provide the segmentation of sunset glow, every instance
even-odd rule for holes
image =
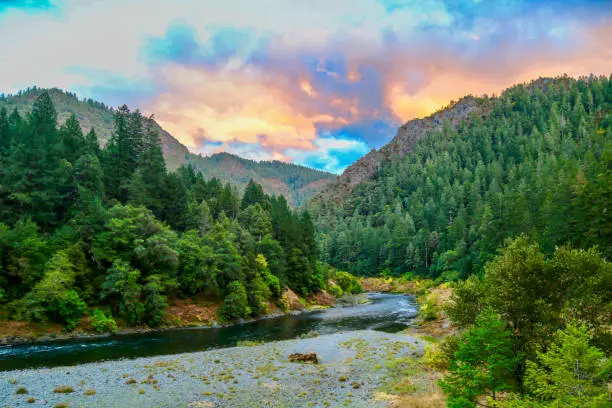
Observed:
[[[194,152],[206,154],[227,151],[255,159],[280,159],[338,172],[364,153],[387,143],[404,121],[429,114],[466,94],[498,93],[510,85],[542,76],[612,74],[612,7],[608,1],[508,1],[314,0],[204,1],[121,0],[98,1],[66,0],[32,1],[0,1],[0,92],[10,93],[29,86],[60,87],[112,105],[127,104],[154,115],[160,124]]]

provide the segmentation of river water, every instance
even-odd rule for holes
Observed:
[[[196,328],[178,329],[136,334],[126,334],[100,338],[63,340],[34,343],[24,345],[0,347],[0,371],[29,368],[62,366],[109,360],[202,351],[210,349],[235,346],[238,341],[250,340],[255,341],[267,341],[291,339],[314,330],[321,334],[328,334],[367,329],[391,332],[397,332],[408,326],[417,313],[417,308],[411,296],[373,293],[369,293],[371,303],[347,307],[337,307],[324,310],[260,320],[232,326],[215,328]]]

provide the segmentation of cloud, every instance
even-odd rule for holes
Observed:
[[[389,141],[403,121],[429,114],[465,94],[498,93],[509,85],[542,75],[612,73],[612,12],[609,1],[505,0],[494,1],[336,0],[285,1],[193,0],[174,2],[167,0],[65,0],[47,3],[56,7],[51,14],[5,5],[30,2],[0,2],[0,87],[2,92],[14,92],[27,85],[58,86],[115,105],[125,103],[156,115],[158,122],[196,153],[229,151],[260,159],[279,158],[338,171],[352,159]],[[355,144],[341,148],[329,144],[338,140]]]

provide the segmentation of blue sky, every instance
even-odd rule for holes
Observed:
[[[161,125],[195,152],[207,154],[225,150],[254,159],[274,159],[290,161],[338,173],[360,156],[389,142],[402,122],[424,116],[467,94],[498,93],[508,86],[540,76],[602,74],[612,73],[612,1],[495,0],[308,0],[180,0],[47,0],[0,0],[0,92],[11,93],[28,86],[61,87],[112,105],[126,104],[154,114]]]

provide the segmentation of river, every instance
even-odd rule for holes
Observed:
[[[270,341],[291,339],[314,330],[321,335],[368,329],[390,332],[397,332],[408,326],[417,314],[417,308],[411,296],[374,293],[369,293],[371,303],[346,307],[336,307],[324,310],[259,320],[242,324],[215,328],[186,328],[134,334],[125,334],[99,338],[61,340],[0,347],[0,371],[30,368],[63,366],[110,360],[192,352],[234,346],[240,341],[248,340],[257,341]]]

